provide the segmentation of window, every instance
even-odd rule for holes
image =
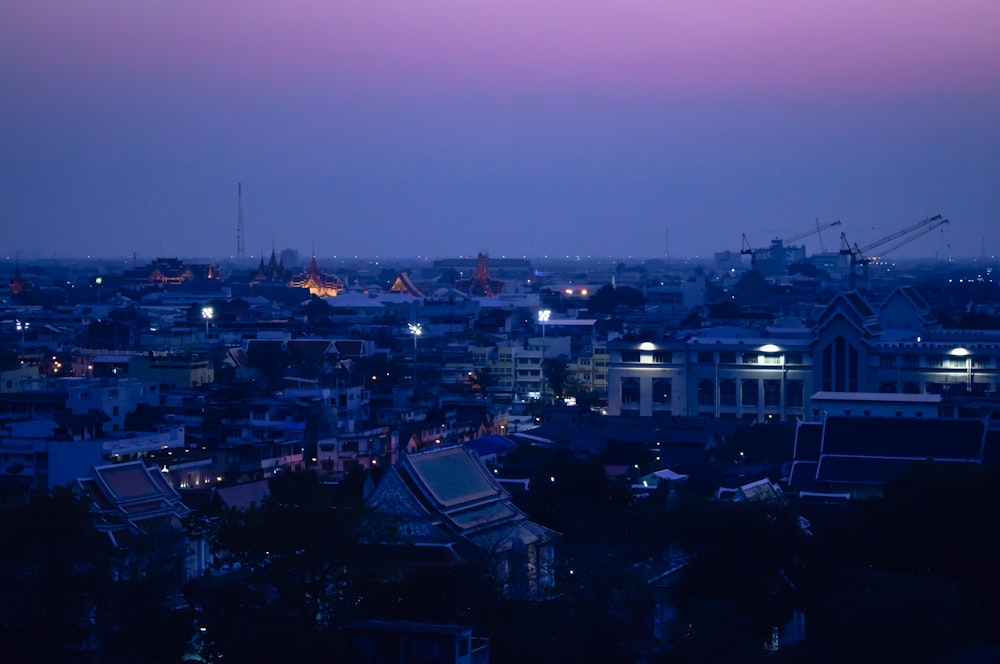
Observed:
[[[662,378],[658,379],[654,379],[652,383],[653,393],[653,403],[660,405],[670,404],[672,399],[672,384],[670,379]]]
[[[698,383],[697,390],[697,400],[699,406],[713,406],[715,401],[714,388],[714,383],[709,380],[703,380]]]
[[[714,355],[712,352],[700,351],[697,354],[697,363],[704,364],[712,364],[714,361]]]
[[[879,387],[879,392],[886,394],[897,393],[897,386],[895,382],[882,382]]]
[[[736,352],[719,352],[719,362],[725,364],[736,364]]]
[[[669,352],[658,351],[653,353],[652,357],[653,359],[653,363],[662,364],[670,363],[672,360],[672,354],[673,353]]]
[[[770,407],[775,408],[780,406],[781,386],[781,382],[778,380],[764,380],[764,403],[765,407]]]
[[[640,360],[640,355],[638,351],[622,351],[621,358],[622,362],[634,363],[638,363]]]
[[[884,355],[879,357],[879,366],[882,368],[894,368],[896,365],[896,360],[895,356],[889,355]]]
[[[741,384],[741,400],[743,406],[757,406],[759,402],[758,389],[757,382],[752,380],[743,380]]]
[[[803,353],[791,353],[786,355],[786,364],[799,365],[805,364],[804,363]]]
[[[735,381],[731,380],[723,380],[719,386],[719,397],[720,405],[725,406],[735,406],[737,390]]]
[[[920,394],[920,388],[918,384],[913,382],[908,382],[903,384],[902,389],[902,393],[907,394]]]
[[[759,363],[759,358],[758,354],[754,353],[742,353],[742,363],[747,364],[755,364]]]
[[[620,385],[621,395],[621,404],[638,404],[640,399],[640,391],[639,380],[636,378],[623,378]]]

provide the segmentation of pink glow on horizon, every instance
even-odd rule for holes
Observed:
[[[11,0],[0,12],[0,77],[35,86],[85,84],[114,87],[165,82],[182,86],[323,86],[369,90],[401,90],[430,96],[448,90],[535,92],[588,91],[711,93],[750,91],[780,95],[901,94],[923,91],[994,89],[1000,79],[1000,41],[994,35],[1000,20],[1000,4],[992,0],[803,1],[799,0],[625,0],[618,2],[583,0],[426,0],[416,3],[387,0],[276,3],[271,0],[215,2],[47,1]]]

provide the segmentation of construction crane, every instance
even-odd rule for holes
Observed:
[[[842,231],[841,236],[841,244],[840,255],[850,255],[850,288],[854,288],[857,276],[857,269],[860,265],[867,275],[867,268],[869,264],[883,257],[892,251],[950,222],[938,214],[919,221],[896,232],[881,238],[862,247],[850,243]],[[882,249],[878,255],[868,256],[867,252],[893,242],[889,247]]]
[[[750,259],[751,269],[754,269],[755,265],[755,251],[752,247],[747,237],[744,232],[742,235],[742,241],[740,253],[742,255],[749,255]]]
[[[769,247],[753,248],[745,233],[742,234],[741,255],[750,255],[750,269],[762,269],[767,273],[778,274],[782,273],[790,262],[795,262],[804,259],[804,247],[793,247],[790,243],[820,232],[825,229],[842,224],[839,220],[822,224],[817,219],[815,228],[784,238],[774,238]]]
[[[800,240],[815,234],[821,233],[821,231],[832,227],[841,225],[841,221],[839,220],[822,224],[821,225],[817,218],[815,227],[809,230],[783,239],[784,244],[788,244],[795,241]],[[820,235],[821,248],[822,246],[822,236]]]

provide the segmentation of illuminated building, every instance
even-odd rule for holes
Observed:
[[[318,266],[315,253],[307,270],[293,277],[287,284],[291,287],[308,289],[311,294],[321,297],[334,297],[344,290],[344,284],[336,275],[323,272]]]

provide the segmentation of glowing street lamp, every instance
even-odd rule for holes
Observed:
[[[214,308],[210,306],[206,306],[201,309],[201,315],[205,322],[205,336],[207,341],[209,330],[209,325],[214,316]]]
[[[414,398],[416,398],[417,384],[417,344],[419,336],[421,336],[423,332],[422,325],[417,322],[408,324],[408,329],[413,338],[414,346],[413,374]]]
[[[21,333],[21,351],[24,352],[25,342],[25,334],[26,330],[30,327],[30,322],[26,321],[16,320],[16,330]]]
[[[539,311],[537,317],[543,333],[543,340],[541,356],[540,374],[541,376],[540,391],[544,399],[545,391],[545,370],[544,365],[546,341],[545,339],[546,325],[551,316],[551,310],[545,309]]]

